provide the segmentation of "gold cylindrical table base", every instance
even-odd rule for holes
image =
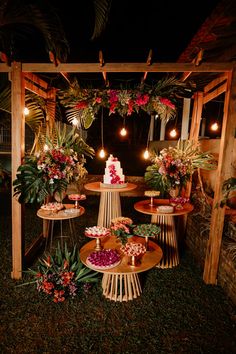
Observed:
[[[132,300],[136,298],[141,295],[142,291],[139,278],[136,273],[124,274],[114,274],[104,273],[102,281],[103,295],[108,299],[115,301],[127,301]]]

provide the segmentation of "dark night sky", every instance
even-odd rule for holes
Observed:
[[[77,1],[78,10],[74,8],[75,1],[68,1],[64,2],[52,1],[55,5],[62,20],[66,34],[71,46],[71,52],[68,62],[96,62],[98,59],[98,49],[103,50],[105,61],[110,62],[142,62],[146,61],[149,50],[153,48],[153,61],[172,62],[176,61],[181,53],[186,47],[193,36],[204,21],[209,15],[219,1],[215,0],[199,0],[197,3],[181,1],[173,1],[167,0],[163,1],[153,0],[140,1],[132,0],[113,0],[112,3],[108,22],[105,30],[101,36],[95,41],[90,40],[92,34],[94,21],[94,16],[92,0],[82,1]]]

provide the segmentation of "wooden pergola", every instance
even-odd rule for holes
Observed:
[[[14,143],[12,143],[12,181],[16,178],[17,167],[22,163],[25,152],[25,119],[23,111],[25,100],[25,89],[30,90],[39,95],[47,99],[55,99],[55,90],[47,91],[47,84],[37,76],[37,73],[61,73],[63,76],[66,73],[101,73],[106,81],[108,73],[142,73],[145,80],[147,73],[182,73],[183,81],[193,73],[198,73],[203,76],[212,73],[217,74],[217,77],[206,85],[204,89],[194,94],[193,111],[189,139],[198,141],[203,105],[210,101],[224,92],[224,112],[219,155],[217,168],[209,238],[207,247],[203,279],[208,284],[216,284],[225,212],[224,208],[216,207],[219,203],[222,197],[221,189],[223,181],[230,177],[232,155],[235,133],[236,111],[235,112],[236,100],[236,65],[233,63],[203,63],[199,65],[199,62],[189,63],[151,63],[148,59],[147,63],[104,63],[101,57],[100,63],[74,63],[60,64],[56,66],[52,63],[23,63],[15,62],[9,67],[5,64],[0,64],[0,72],[9,73],[12,86],[12,116],[11,120],[12,138],[14,138]],[[24,208],[14,197],[12,200],[12,272],[11,274],[13,279],[21,279],[22,273],[24,256],[23,241],[23,226]]]

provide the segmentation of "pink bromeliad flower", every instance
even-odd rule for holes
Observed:
[[[165,105],[171,108],[171,109],[175,109],[175,106],[169,99],[160,97],[160,102]]]
[[[139,94],[136,99],[135,102],[138,106],[141,106],[147,104],[149,100],[149,96],[147,94],[143,95]]]

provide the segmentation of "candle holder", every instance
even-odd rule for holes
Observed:
[[[128,265],[133,266],[137,266],[141,264],[140,258],[146,251],[146,249],[142,243],[130,242],[129,242],[125,245],[121,246],[120,250],[127,256],[129,257],[128,264]]]
[[[101,240],[103,237],[108,236],[110,235],[110,231],[108,228],[96,226],[92,226],[94,227],[87,227],[85,230],[85,236],[96,239],[95,247],[94,250],[96,251],[100,251],[103,249],[102,245]]]
[[[149,237],[151,237],[156,238],[160,232],[161,230],[159,226],[155,224],[151,223],[149,224],[141,224],[136,226],[133,230],[133,234],[137,236],[139,236],[145,238],[145,244],[146,250],[147,252],[152,250],[149,245]]]

